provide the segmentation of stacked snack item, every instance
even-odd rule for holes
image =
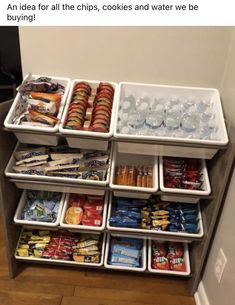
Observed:
[[[62,194],[60,193],[55,192],[39,191],[35,191],[27,190],[26,195],[26,203],[22,212],[21,219],[29,221],[50,222],[56,222]]]
[[[191,190],[203,190],[203,180],[204,178],[202,172],[202,168],[201,161],[197,159],[183,158],[177,158],[163,157],[164,177],[164,187],[169,188],[177,188]]]
[[[65,145],[54,147],[43,147],[25,146],[21,145],[15,153],[16,164],[13,168],[15,172],[23,174],[47,176],[61,177],[103,181],[106,179],[107,170],[109,166],[109,151],[96,151],[73,149]]]
[[[69,106],[68,111],[66,122],[64,128],[68,129],[81,130],[101,132],[108,132],[109,130],[113,101],[114,93],[114,89],[112,85],[108,83],[100,83],[97,89],[92,89],[88,82],[79,82],[74,86],[72,99]]]
[[[13,119],[13,124],[32,126],[52,127],[57,124],[58,120],[57,116],[60,108],[62,96],[63,96],[65,89],[60,83],[53,82],[51,78],[45,77],[33,78],[31,74],[27,78],[18,89],[18,91],[20,94],[20,101],[17,106],[15,110],[15,115]]]
[[[125,198],[116,198],[112,200],[115,207],[109,221],[110,226],[117,227],[138,228],[142,227],[141,226],[141,210],[147,205],[148,201],[146,200],[133,199]]]
[[[18,246],[16,250],[17,256],[24,257],[52,259],[71,261],[91,263],[96,263],[100,261],[102,243],[101,242],[101,236],[92,234],[77,234],[69,232],[58,231],[54,232],[55,231],[35,230],[31,231],[25,230],[21,234]]]
[[[101,243],[99,235],[83,234],[78,241],[74,247],[73,245],[73,257],[74,261],[81,263],[98,263],[100,262],[101,254]]]
[[[125,165],[123,166],[117,166],[115,172],[115,184],[120,185],[143,187],[153,188],[153,170],[152,166],[142,166],[144,165],[134,166]]]
[[[109,255],[108,264],[115,266],[119,266],[137,268],[141,268],[143,264],[142,260],[143,254],[143,241],[144,240],[140,239],[121,237],[117,237],[111,236],[110,247],[109,251],[110,251]]]
[[[102,196],[81,195],[77,194],[70,194],[68,203],[68,207],[65,216],[65,222],[68,224],[76,225],[95,226],[101,226],[102,224],[102,215],[104,204],[104,197]]]
[[[160,242],[152,240],[152,268],[158,270],[173,271],[182,272],[186,272],[186,267],[184,257],[184,251],[183,244],[178,242]]]
[[[121,227],[143,229],[159,231],[182,232],[195,234],[199,232],[198,220],[199,222],[198,213],[198,207],[194,204],[157,202],[156,200],[143,200],[123,198],[116,198],[114,202],[115,208],[109,220],[110,225],[114,227]]]

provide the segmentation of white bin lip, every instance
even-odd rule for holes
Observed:
[[[199,233],[189,233],[181,232],[161,231],[157,231],[145,229],[140,229],[124,227],[115,227],[110,225],[109,220],[111,216],[113,203],[113,199],[110,195],[110,201],[108,209],[107,220],[106,226],[108,230],[113,231],[119,231],[123,233],[121,234],[128,233],[141,233],[152,234],[153,239],[158,237],[158,236],[162,238],[165,235],[175,237],[179,237],[198,238],[202,238],[204,235],[204,231],[203,227],[202,216],[200,206],[200,204],[198,204],[198,216],[199,220],[198,223],[199,229]],[[138,236],[135,237],[138,238]]]
[[[115,234],[107,233],[107,239],[105,253],[104,264],[105,268],[110,269],[123,270],[141,272],[145,271],[147,267],[147,254],[146,256],[147,248],[146,239],[143,239],[142,258],[142,264],[143,266],[139,268],[137,267],[116,266],[115,266],[108,264],[108,260],[110,247],[110,239],[111,235],[114,236],[115,236]],[[130,237],[135,239],[137,238],[135,237]],[[124,237],[123,235],[122,237]]]
[[[113,148],[112,161],[110,173],[110,182],[109,184],[111,189],[114,190],[124,190],[128,191],[149,193],[149,194],[156,193],[158,190],[159,189],[158,184],[159,184],[158,179],[158,157],[156,156],[147,156],[145,157],[154,159],[153,170],[154,184],[155,186],[151,188],[145,187],[132,186],[118,185],[113,183],[113,182],[115,175],[115,171],[117,155],[117,145],[114,145]],[[143,155],[139,155],[141,159],[143,156]],[[125,153],[120,153],[123,154],[127,154]],[[138,156],[137,154],[134,156]]]
[[[32,175],[26,174],[14,173],[12,169],[12,166],[14,166],[14,154],[21,143],[18,142],[16,145],[14,150],[9,160],[5,170],[4,173],[7,177],[15,178],[16,179],[23,180],[47,182],[52,182],[71,183],[85,185],[90,186],[88,185],[101,186],[105,186],[109,184],[110,174],[111,161],[112,153],[112,145],[110,151],[109,163],[109,167],[107,170],[106,180],[102,181],[89,180],[77,179],[73,178],[53,177],[48,176]]]
[[[34,226],[49,227],[56,227],[60,224],[59,223],[61,216],[63,205],[65,198],[65,194],[63,193],[61,194],[61,198],[58,212],[56,222],[51,223],[51,222],[32,221],[24,220],[19,218],[24,208],[26,201],[26,194],[27,190],[24,190],[22,194],[16,210],[14,218],[14,222],[17,224]]]
[[[202,164],[202,169],[204,182],[205,190],[192,190],[173,188],[168,188],[164,187],[164,183],[163,166],[163,158],[165,157],[160,156],[159,160],[159,164],[160,190],[167,193],[184,194],[206,196],[210,194],[211,193],[211,189],[209,179],[207,170],[206,163],[204,159],[200,159],[200,161]]]
[[[15,252],[14,257],[18,260],[28,261],[37,262],[57,263],[61,264],[79,266],[89,266],[100,267],[103,265],[104,261],[104,257],[106,238],[106,233],[100,233],[103,234],[102,247],[100,262],[98,263],[82,263],[74,261],[64,260],[48,259],[44,258],[28,257],[22,257],[17,255],[17,251],[16,251],[19,245],[20,239],[21,238],[19,238]],[[22,229],[21,233],[22,233],[23,229]],[[19,235],[21,236],[21,234]]]
[[[114,82],[106,81],[89,80],[83,79],[74,79],[71,84],[70,90],[66,101],[63,113],[60,124],[59,125],[59,132],[65,135],[77,136],[81,136],[95,138],[111,138],[113,134],[115,115],[115,114],[117,99],[118,84]],[[63,127],[64,126],[68,110],[72,96],[73,92],[73,89],[76,83],[81,82],[81,81],[85,81],[89,83],[90,84],[99,85],[100,82],[107,82],[111,84],[114,88],[114,93],[112,109],[111,117],[110,122],[109,132],[105,133],[101,132],[88,131],[78,130],[70,130]]]
[[[120,98],[121,86],[125,85],[140,86],[159,88],[160,87],[166,88],[181,89],[197,90],[198,89],[205,91],[209,90],[214,91],[220,102],[220,97],[218,89],[214,88],[194,87],[164,85],[156,84],[137,83],[131,82],[119,82],[119,92],[117,102],[116,112],[114,126],[114,137],[118,139],[127,139],[147,141],[149,140],[152,141],[166,142],[166,141],[174,143],[186,143],[206,145],[225,146],[227,145],[229,141],[226,127],[225,125],[223,111],[221,103],[222,102],[218,103],[218,111],[220,115],[221,125],[224,135],[224,139],[220,140],[210,140],[192,139],[172,137],[153,136],[135,135],[130,135],[124,134],[117,132],[118,112],[119,108]]]
[[[62,213],[61,212],[60,222],[60,226],[63,228],[77,230],[83,230],[90,231],[88,230],[95,231],[103,231],[105,228],[106,222],[107,210],[109,198],[109,192],[107,191],[104,198],[104,205],[102,217],[102,225],[100,226],[96,226],[78,225],[66,224],[64,220],[68,205],[70,194],[68,194],[66,195]]]
[[[9,111],[5,119],[4,124],[5,127],[12,130],[13,131],[18,132],[22,131],[28,132],[26,131],[37,132],[56,133],[59,129],[59,122],[53,127],[42,127],[34,126],[18,125],[10,123],[8,122],[10,121],[13,114],[15,108],[19,101],[20,97],[20,93],[17,93],[17,94]],[[62,98],[60,107],[59,112],[57,116],[58,120],[60,120],[62,116],[63,111],[67,95],[69,91],[70,85],[70,79],[61,77],[42,75],[38,75],[32,74],[32,78],[33,77],[37,78],[42,76],[47,77],[59,82],[59,81],[63,81],[67,83],[65,86],[65,91]],[[30,74],[26,75],[23,81],[27,78],[27,76]]]
[[[189,276],[191,272],[190,261],[188,246],[188,244],[183,242],[184,248],[184,258],[186,267],[186,271],[184,272],[175,271],[167,270],[160,270],[152,268],[152,241],[150,238],[148,245],[148,271],[152,273],[162,274],[182,276]]]

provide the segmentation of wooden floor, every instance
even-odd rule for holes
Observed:
[[[2,238],[2,232],[0,232],[0,304],[3,305],[99,305],[141,305],[145,304],[152,305],[195,305],[194,299],[189,294],[187,290],[185,281],[173,278],[157,277],[152,275],[130,274],[126,273],[88,270],[82,269],[35,265],[28,264],[24,265],[15,279],[9,279],[6,263],[6,258],[4,244]]]

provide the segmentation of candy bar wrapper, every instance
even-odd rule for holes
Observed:
[[[83,171],[78,173],[78,178],[85,180],[91,180],[104,181],[106,176],[107,170],[103,170],[101,169],[99,170],[95,170]]]
[[[51,115],[46,115],[36,111],[30,109],[28,110],[29,114],[29,117],[30,121],[40,122],[41,123],[45,123],[45,124],[50,126],[47,127],[53,127],[57,124],[58,120],[57,118]]]
[[[140,265],[139,261],[135,258],[127,256],[117,253],[112,253],[110,259],[110,263],[113,265],[117,265],[117,264],[121,266],[129,265],[131,267],[140,267]]]
[[[64,87],[60,84],[58,83],[52,82],[52,79],[47,77],[40,77],[36,79],[30,74],[29,74],[22,84],[17,88],[17,91],[23,94],[23,93],[32,91],[41,92],[51,92],[64,91]]]
[[[88,226],[101,226],[102,222],[102,216],[100,214],[96,215],[92,215],[92,214],[90,215],[84,214],[82,218],[82,224]]]
[[[45,171],[46,173],[51,172],[68,172],[72,171],[70,172],[77,171],[79,169],[80,165],[76,164],[72,164],[68,165],[57,165],[53,166],[45,167]]]
[[[93,246],[97,246],[98,244],[98,240],[92,239],[88,239],[84,241],[77,244],[75,248],[79,249],[81,248],[85,248]]]
[[[26,163],[28,167],[29,166],[31,165],[30,163],[34,164],[37,163],[41,162],[42,161],[48,161],[46,160],[50,157],[47,155],[37,155],[39,156],[35,156],[21,160],[16,162],[16,166]]]
[[[70,158],[65,158],[58,160],[56,160],[48,162],[48,165],[52,167],[61,166],[69,165],[74,164],[78,164],[80,160],[79,158],[73,157],[68,157]]]
[[[102,156],[110,155],[109,154],[109,152],[105,151],[89,150],[82,150],[83,154],[85,159],[98,158]]]
[[[75,254],[80,255],[96,255],[100,254],[100,253],[99,249],[95,250],[91,250],[96,247],[92,246],[89,248],[82,248],[74,251]]]
[[[123,255],[137,259],[140,257],[140,251],[135,249],[133,249],[123,246],[116,244],[115,244],[111,246],[111,252],[114,253],[120,254]]]
[[[81,263],[99,263],[100,261],[100,255],[79,255],[73,254],[73,257],[74,261]]]
[[[108,161],[109,157],[107,155],[105,156],[95,157],[84,160],[83,163],[85,168],[93,168],[102,167],[106,165]]]
[[[97,234],[83,234],[80,236],[79,243],[80,243],[84,242],[88,240],[93,240],[98,241],[99,239],[99,235]]]
[[[78,176],[79,175],[75,172],[48,172],[47,175],[48,176],[56,177],[61,178],[65,178],[76,179]]]
[[[29,105],[30,109],[31,109],[44,114],[48,114],[55,115],[57,110],[56,108],[56,104],[55,103],[51,101],[47,102],[41,100],[33,99],[28,99],[27,101]]]
[[[17,173],[32,175],[45,175],[45,167],[41,166],[37,166],[30,168],[31,167],[21,166],[15,166],[14,165],[13,170]]]
[[[18,161],[30,158],[36,156],[45,155],[46,153],[46,149],[45,147],[31,148],[26,148],[20,147],[18,151],[15,152],[14,156]]]
[[[69,158],[81,160],[83,156],[83,154],[81,153],[51,153],[51,158],[53,161],[65,159]]]
[[[23,257],[28,257],[29,256],[28,249],[21,248],[17,248],[17,250],[16,251],[18,256]]]

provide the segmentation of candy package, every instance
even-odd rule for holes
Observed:
[[[111,265],[136,268],[140,268],[143,264],[142,259],[143,255],[142,250],[143,252],[143,240],[139,239],[120,237],[115,237],[111,236],[108,263]]]
[[[67,224],[91,226],[101,226],[102,224],[103,217],[104,197],[102,196],[95,196],[85,195],[71,194],[69,198],[68,207],[65,216],[65,221]]]
[[[20,238],[16,253],[18,256],[25,257],[49,259],[70,261],[74,261],[82,263],[100,263],[102,240],[102,236],[98,235],[98,237],[94,235],[86,236],[88,235],[75,233],[60,231],[40,231],[36,230],[30,231],[27,230],[22,232]]]
[[[201,164],[200,160],[187,158],[183,159],[184,158],[177,158],[163,157],[164,177],[164,187],[169,188],[176,188],[194,190],[203,190],[203,181],[204,177],[201,171]]]
[[[20,145],[14,156],[16,160],[15,166],[13,168],[15,172],[23,174],[48,176],[57,177],[64,177],[68,178],[88,180],[105,181],[109,166],[109,151],[105,152],[100,152],[92,151],[82,151],[79,149],[72,149],[65,145],[61,145],[56,147],[46,147],[24,146]]]
[[[22,212],[21,219],[29,221],[50,222],[56,222],[58,214],[59,207],[62,194],[61,193],[57,193],[40,191],[29,191],[29,189],[26,193],[26,204]]]
[[[62,98],[65,90],[64,86],[58,83],[54,82],[50,78],[44,77],[35,78],[30,75],[24,81],[17,89],[20,94],[19,102],[15,109],[15,114],[12,120],[12,124],[22,125],[51,127],[55,126],[58,122],[58,115],[61,103]]]
[[[184,248],[182,243],[174,242],[160,242],[152,240],[151,242],[152,244],[152,267],[153,269],[162,270],[167,270],[181,272],[186,272],[186,266],[184,256]]]

